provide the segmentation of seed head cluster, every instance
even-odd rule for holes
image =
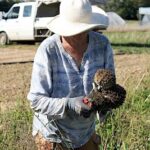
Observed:
[[[99,69],[95,74],[94,78],[93,89],[88,96],[88,99],[90,99],[92,103],[94,110],[104,112],[106,112],[111,109],[115,109],[119,107],[124,103],[126,96],[126,91],[121,85],[117,84],[116,83],[116,78],[115,76],[110,70],[106,69]]]

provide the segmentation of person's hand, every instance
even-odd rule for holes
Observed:
[[[67,100],[67,104],[68,108],[74,110],[77,114],[82,115],[85,117],[89,117],[90,115],[90,109],[91,109],[89,105],[85,103],[84,102],[84,97],[83,96],[79,96],[81,97],[69,98]]]
[[[92,112],[93,111],[97,111],[98,107],[99,106],[95,105],[94,99],[93,99],[86,97],[83,99],[83,103],[89,106]]]

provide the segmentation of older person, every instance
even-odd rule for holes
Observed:
[[[48,28],[56,34],[44,40],[39,47],[35,56],[32,75],[31,86],[28,96],[29,101],[31,102],[31,106],[35,112],[33,123],[33,136],[35,136],[35,140],[39,150],[98,150],[98,141],[95,132],[95,123],[96,113],[94,112],[89,115],[88,113],[91,108],[90,106],[83,103],[83,99],[92,89],[92,85],[93,77],[97,69],[102,68],[106,68],[114,71],[114,66],[112,50],[108,40],[104,35],[91,31],[95,28],[98,29],[104,26],[103,22],[98,14],[93,12],[91,5],[88,0],[63,0],[60,6],[60,15],[56,17],[48,23]]]

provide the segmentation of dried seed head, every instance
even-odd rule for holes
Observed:
[[[122,105],[126,97],[126,91],[123,87],[118,84],[116,84],[116,79],[114,74],[109,70],[104,69],[100,69],[95,73],[94,80],[95,85],[94,85],[96,90],[92,90],[88,96],[89,99],[92,99],[93,107],[94,105],[94,110],[102,111],[104,112],[110,109],[114,109],[120,107],[118,106]]]
[[[105,90],[110,88],[116,84],[116,78],[115,76],[110,70],[106,69],[101,69],[97,70],[97,72],[95,73],[94,80],[95,87],[96,87],[98,91],[105,89]]]

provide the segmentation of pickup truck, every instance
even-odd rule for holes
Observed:
[[[59,6],[60,2],[55,0],[55,1],[48,4],[36,2],[26,2],[18,3],[14,4],[6,14],[0,21],[0,45],[5,45],[9,43],[11,41],[40,41],[47,37],[47,36],[51,35],[51,33],[47,28],[46,26],[48,21],[54,17],[55,16],[59,14]]]
[[[47,23],[54,17],[59,14],[59,9],[60,1],[62,0],[38,0],[35,2],[26,2],[18,3],[14,4],[6,14],[0,21],[0,45],[5,45],[10,43],[10,41],[41,41],[52,34],[52,33],[47,27]],[[107,16],[104,18],[105,22],[105,30],[108,26],[108,18]],[[103,10],[99,8],[100,13],[106,14]],[[94,0],[92,0],[93,3]],[[97,7],[96,10],[97,12]]]

